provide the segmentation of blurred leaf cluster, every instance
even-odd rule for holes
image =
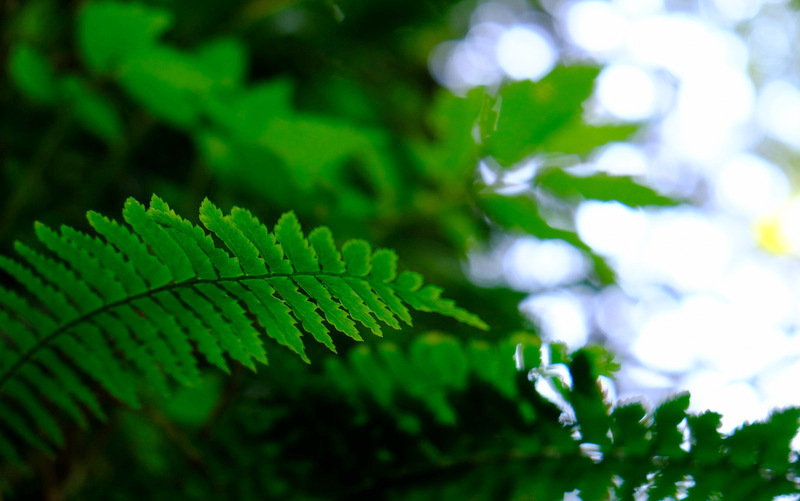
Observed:
[[[0,464],[0,488],[12,499],[560,499],[577,489],[583,499],[629,498],[646,489],[654,500],[687,492],[692,499],[771,499],[774,494],[796,492],[797,456],[790,456],[789,442],[797,430],[798,411],[790,409],[722,437],[717,414],[687,415],[688,396],[679,396],[651,410],[638,403],[610,405],[598,385],[598,377],[612,377],[617,364],[597,345],[569,354],[565,346],[542,343],[532,324],[517,311],[522,294],[504,287],[485,289],[472,284],[463,271],[468,250],[509,234],[563,240],[577,248],[592,265],[583,285],[598,288],[615,281],[614,270],[579,237],[570,221],[579,202],[590,198],[641,207],[678,204],[632,179],[569,169],[607,143],[629,139],[640,126],[586,123],[584,108],[599,70],[589,65],[560,65],[539,82],[509,82],[497,89],[477,88],[461,97],[437,86],[428,75],[428,53],[440,42],[462,36],[453,14],[475,6],[450,0],[359,2],[352,0],[191,0],[85,1],[30,0],[0,3],[4,73],[0,90],[0,250],[7,254],[14,240],[33,241],[32,221],[83,228],[86,209],[113,214],[128,196],[144,199],[157,192],[181,214],[192,214],[206,195],[226,208],[241,204],[268,222],[293,209],[306,226],[328,225],[339,239],[364,238],[376,246],[396,249],[404,265],[446,288],[452,298],[492,326],[485,334],[432,315],[415,318],[414,327],[360,344],[346,339],[339,344],[339,357],[309,346],[310,367],[278,352],[257,375],[234,366],[229,377],[204,366],[202,383],[166,396],[142,381],[143,409],[135,412],[106,396],[107,423],[91,423],[91,434],[58,420],[66,431],[66,446],[53,457],[31,450],[20,464]],[[520,190],[509,179],[527,161],[539,166]],[[513,357],[520,345],[526,369],[518,372]],[[492,176],[480,176],[479,162]]]

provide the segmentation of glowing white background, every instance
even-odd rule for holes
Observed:
[[[573,349],[590,340],[606,343],[624,364],[617,382],[619,398],[644,395],[655,402],[680,389],[691,390],[693,411],[710,409],[723,413],[725,431],[745,421],[763,418],[771,408],[800,404],[795,382],[800,378],[800,203],[791,182],[800,147],[800,59],[790,48],[798,39],[798,13],[776,0],[698,0],[694,2],[665,2],[661,0],[618,0],[542,1],[548,15],[531,11],[522,0],[485,1],[471,14],[467,37],[441,45],[430,55],[433,77],[458,93],[477,85],[497,86],[505,80],[542,78],[558,62],[593,60],[604,66],[585,114],[591,121],[648,121],[634,142],[607,146],[580,169],[636,176],[643,182],[667,194],[688,199],[693,205],[670,209],[636,210],[614,203],[584,202],[576,212],[574,224],[580,236],[615,266],[620,284],[597,292],[575,285],[588,270],[584,257],[566,245],[529,238],[499,241],[493,248],[475,252],[469,268],[478,283],[504,283],[532,294],[521,307],[536,320],[547,338],[566,341]],[[531,159],[513,174],[502,175],[484,164],[480,170],[487,184],[508,186],[505,191],[520,192],[536,170],[536,159]]]

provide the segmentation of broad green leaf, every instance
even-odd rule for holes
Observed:
[[[596,126],[587,124],[584,120],[579,118],[559,128],[545,138],[541,146],[541,151],[551,153],[586,155],[598,147],[614,142],[625,141],[640,128],[636,125],[608,125]]]
[[[208,75],[212,77],[216,84],[221,87],[234,88],[242,84],[247,71],[247,56],[245,48],[239,40],[232,38],[225,38],[212,41],[204,45],[195,51],[194,56],[196,63]]]
[[[599,72],[599,68],[584,66],[560,66],[538,82],[524,81],[513,83],[502,88],[499,94],[501,100],[495,129],[489,136],[484,138],[487,153],[491,155],[504,166],[510,166],[543,147],[547,138],[561,127],[579,118],[582,113],[582,104],[590,95],[594,85],[594,80]]]
[[[545,189],[562,199],[579,201],[583,199],[589,199],[607,201],[617,201],[623,204],[634,207],[649,206],[676,206],[678,202],[668,197],[658,194],[655,190],[637,183],[630,176],[614,176],[603,173],[586,176],[577,176],[570,174],[559,168],[549,168],[543,170],[536,175],[533,181],[535,185]]]
[[[154,46],[148,50],[139,52],[136,56],[128,59],[120,69],[119,82],[128,93],[156,117],[181,127],[189,127],[197,121],[202,108],[202,103],[216,83],[189,55],[167,46]]]
[[[336,174],[346,160],[371,148],[372,137],[363,131],[344,122],[308,115],[298,115],[289,119],[277,118],[267,122],[262,134],[257,139],[258,143],[267,148],[279,157],[289,168],[296,185],[302,189],[310,189],[320,179],[335,179]]]
[[[160,35],[168,29],[172,22],[171,15],[166,11],[136,2],[100,1],[86,4],[79,14],[77,32],[79,48],[88,67],[94,72],[109,72],[154,44]]]
[[[288,117],[292,115],[292,108],[293,90],[291,82],[286,79],[274,79],[269,81],[257,83],[226,100],[210,100],[204,104],[205,111],[213,121],[234,136],[242,140],[255,141],[263,134],[270,120],[276,117]]]
[[[57,101],[58,91],[53,70],[46,58],[32,46],[21,42],[11,48],[8,64],[8,69],[11,79],[18,89],[34,101],[45,104],[53,104]]]

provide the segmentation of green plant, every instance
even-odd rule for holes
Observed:
[[[5,342],[0,381],[6,401],[0,412],[6,431],[0,438],[0,450],[8,458],[19,459],[9,439],[10,432],[38,447],[47,448],[36,436],[41,429],[57,446],[64,442],[57,424],[42,402],[46,400],[68,412],[78,423],[86,425],[79,404],[87,405],[98,417],[103,415],[91,390],[76,372],[76,368],[121,401],[138,408],[134,367],[156,388],[167,391],[162,372],[181,384],[196,385],[200,378],[195,347],[209,363],[229,373],[224,354],[255,370],[254,361],[268,363],[259,333],[252,328],[248,315],[254,315],[264,332],[308,361],[297,322],[319,342],[336,352],[324,319],[337,330],[360,341],[354,320],[381,337],[379,321],[398,330],[401,322],[412,325],[406,303],[417,310],[441,313],[480,328],[487,328],[481,320],[440,297],[441,289],[422,285],[421,276],[407,271],[398,275],[396,254],[384,249],[373,252],[368,243],[357,239],[346,242],[340,254],[327,227],[316,228],[306,239],[293,212],[282,215],[272,233],[247,211],[236,207],[227,216],[206,199],[200,209],[200,220],[228,249],[220,250],[203,230],[178,216],[163,200],[154,196],[148,209],[130,198],[122,214],[132,230],[91,211],[87,218],[104,241],[62,226],[60,234],[39,223],[36,234],[54,255],[47,257],[18,242],[16,249],[27,265],[2,257],[0,267],[31,293],[31,300],[0,287],[0,318]],[[117,353],[127,359],[130,367],[121,366]],[[32,304],[35,300],[44,307],[38,311]]]
[[[441,41],[461,36],[447,19],[454,1],[82,1],[79,6],[50,0],[0,3],[7,74],[0,89],[0,246],[15,245],[22,262],[0,257],[0,487],[5,496],[21,499],[559,499],[577,489],[583,499],[628,498],[645,491],[651,498],[770,499],[775,494],[797,492],[798,458],[790,450],[799,415],[795,409],[777,411],[765,422],[745,424],[730,436],[719,433],[720,415],[687,413],[688,395],[674,397],[651,410],[644,403],[613,403],[603,394],[599,378],[614,377],[614,357],[599,345],[570,353],[565,346],[541,342],[535,326],[517,311],[522,294],[498,283],[491,287],[478,287],[463,272],[467,253],[520,234],[572,244],[586,260],[588,272],[572,284],[593,291],[615,282],[613,267],[578,236],[570,221],[582,200],[612,200],[635,207],[676,206],[680,202],[639,184],[633,177],[577,174],[568,167],[591,157],[599,146],[636,137],[645,124],[590,123],[583,117],[599,69],[585,64],[560,65],[539,82],[507,83],[458,96],[432,85],[425,66],[430,50]],[[83,219],[87,207],[107,213],[129,198],[159,193],[178,210],[172,211],[159,197],[147,208],[130,199],[123,214],[129,226],[89,213],[89,223],[100,237],[90,236]],[[211,234],[177,214],[191,214],[207,195],[222,206],[245,205],[263,221],[279,221],[270,231],[243,209],[224,214],[207,201],[201,204],[200,221]],[[422,284],[419,274],[395,272],[395,249],[405,265],[446,288],[463,310]],[[533,159],[539,167],[521,182],[514,169]],[[383,340],[363,333],[404,326],[399,336],[388,329]],[[314,230],[306,238],[297,221],[332,228]],[[268,349],[263,333],[288,349]],[[26,244],[37,239],[49,250],[43,253]],[[415,315],[412,326],[409,308],[442,315]],[[302,343],[301,331],[320,343]],[[350,243],[334,244],[333,233]]]

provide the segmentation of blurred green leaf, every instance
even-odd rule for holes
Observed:
[[[557,197],[569,200],[578,201],[585,199],[595,200],[614,201],[633,207],[639,207],[648,205],[667,206],[679,205],[677,201],[659,194],[654,190],[638,183],[628,176],[613,176],[603,173],[586,176],[575,176],[557,167],[552,167],[539,171],[533,181],[534,185],[545,189]]]
[[[371,355],[371,350],[365,346],[359,346],[351,351],[349,357],[349,361],[357,377],[356,381],[370,381],[370,383],[366,388],[380,405],[387,407],[391,406],[392,398],[396,383],[390,373],[386,371],[379,365],[377,359]]]
[[[516,396],[517,392],[516,386],[512,385],[514,381],[513,374],[517,368],[510,362],[513,356],[506,353],[500,353],[496,346],[484,341],[474,341],[469,344],[468,351],[468,356],[470,361],[470,365],[475,368],[476,374],[479,378],[495,386],[501,393],[510,398]]]
[[[454,338],[436,333],[429,333],[419,338],[421,342],[414,343],[410,352],[411,360],[421,375],[434,373],[443,386],[452,388],[463,389],[465,385],[468,371],[468,363],[463,348]]]
[[[344,123],[308,116],[298,116],[290,119],[276,119],[269,122],[262,135],[258,138],[258,142],[273,151],[288,164],[296,175],[296,181],[300,186],[309,187],[315,183],[316,176],[329,177],[329,169],[334,168],[350,155],[369,146],[369,139],[359,130]]]
[[[559,168],[546,168],[537,173],[533,181],[535,186],[543,188],[560,198],[568,200],[578,201],[585,199],[608,201],[616,201],[632,207],[651,206],[672,206],[680,204],[671,198],[658,194],[655,190],[637,183],[630,176],[612,176],[604,173],[600,173],[587,176],[575,176]]]
[[[507,196],[492,193],[482,194],[479,200],[480,206],[495,223],[508,230],[519,230],[542,239],[562,239],[572,243],[578,241],[575,233],[555,228],[549,225],[541,215],[537,203],[527,195]]]
[[[293,114],[292,103],[293,90],[292,83],[286,79],[275,79],[265,82],[261,82],[239,92],[225,99],[211,99],[204,103],[204,110],[215,123],[229,131],[233,135],[240,139],[251,142],[256,142],[261,135],[266,133],[266,129],[272,119],[277,117],[288,118]]]
[[[172,23],[171,15],[167,11],[135,2],[127,3],[112,1],[89,2],[79,13],[77,35],[79,48],[88,67],[94,72],[110,72],[129,59],[150,48]]]
[[[592,126],[579,119],[575,119],[561,127],[545,138],[541,146],[541,150],[551,153],[586,155],[598,147],[614,142],[625,141],[640,128],[636,125],[614,125]]]
[[[668,499],[674,499],[677,495],[679,487],[678,483],[684,479],[685,475],[679,469],[667,469],[656,474],[653,480],[653,486],[647,492],[648,498],[663,500]]]
[[[54,104],[57,98],[57,88],[54,73],[49,63],[43,55],[29,44],[21,43],[12,47],[8,64],[8,69],[11,79],[20,91],[33,100],[43,104]]]
[[[582,240],[569,223],[576,205],[584,200],[612,200],[635,207],[678,203],[626,177],[574,174],[572,170],[541,168],[524,196],[476,192],[476,166],[481,158],[509,167],[532,155],[587,157],[607,142],[628,140],[643,125],[587,124],[583,114],[599,69],[586,66],[559,67],[540,81],[504,84],[495,96],[478,87],[462,98],[432,84],[427,56],[440,42],[457,37],[448,11],[457,0],[358,2],[248,0],[236,3],[138,0],[6,1],[7,88],[14,87],[5,117],[0,191],[9,196],[7,219],[22,228],[28,216],[59,222],[74,206],[103,208],[115,198],[160,188],[185,204],[209,191],[229,205],[251,203],[264,218],[291,207],[308,220],[343,228],[342,234],[400,246],[412,264],[445,278],[463,300],[489,314],[494,332],[479,339],[437,333],[443,325],[421,318],[413,334],[375,345],[343,346],[342,355],[310,368],[270,355],[271,367],[255,375],[235,369],[229,379],[214,377],[166,398],[145,391],[144,414],[119,413],[84,442],[71,429],[55,468],[0,436],[0,450],[31,469],[23,475],[2,464],[0,490],[25,499],[49,495],[80,499],[330,499],[562,499],[569,490],[586,499],[618,499],[673,497],[686,478],[695,480],[688,499],[771,499],[774,494],[797,491],[798,462],[788,449],[800,416],[794,411],[776,412],[765,423],[746,424],[729,439],[719,433],[719,414],[687,415],[688,397],[662,403],[653,416],[640,404],[619,404],[609,415],[596,376],[611,376],[619,367],[607,350],[591,345],[571,355],[565,344],[545,344],[551,368],[569,367],[573,386],[553,376],[554,389],[575,412],[577,423],[563,421],[563,409],[538,393],[525,372],[541,365],[542,340],[530,331],[497,338],[496,332],[512,332],[525,322],[516,309],[523,295],[502,289],[482,289],[465,278],[459,260],[475,241],[486,243],[493,221],[502,231],[563,240],[583,251],[596,267],[591,286],[614,282],[614,272]],[[581,440],[602,444],[603,459],[585,457],[579,449]],[[75,125],[119,147],[109,149],[70,131]],[[520,342],[526,369],[518,372],[513,358]],[[123,345],[112,344],[107,369],[111,371]],[[47,132],[46,124],[55,116],[72,118]],[[34,113],[21,97],[50,106]],[[9,242],[21,234],[14,228],[6,232]]]
[[[223,173],[227,173],[230,169],[234,168],[238,151],[228,138],[223,134],[211,129],[204,129],[197,132],[194,136],[195,143],[200,153],[209,165],[214,168]]]
[[[452,425],[469,418],[457,414],[451,396],[470,390],[468,383],[473,375],[510,398],[519,401],[520,416],[532,418],[535,413],[529,403],[519,397],[516,381],[520,377],[516,369],[513,355],[519,342],[528,353],[526,365],[529,369],[539,366],[538,350],[541,343],[538,337],[528,332],[515,333],[497,344],[477,343],[466,344],[451,336],[430,331],[415,337],[406,351],[386,341],[374,350],[364,346],[354,349],[348,356],[350,369],[334,358],[326,362],[326,379],[337,381],[331,388],[339,391],[346,388],[347,396],[354,405],[363,405],[359,398],[353,398],[356,392],[368,394],[382,407],[390,409],[393,415],[402,416],[409,397],[422,403],[441,424]]]
[[[380,201],[397,189],[398,179],[384,149],[389,140],[382,131],[363,128],[335,118],[307,113],[297,113],[292,106],[292,85],[285,79],[270,80],[228,97],[217,99],[213,96],[203,104],[204,110],[220,129],[216,132],[204,131],[196,137],[211,165],[218,166],[252,184],[257,177],[265,175],[264,170],[281,169],[280,179],[291,182],[294,187],[307,194],[318,189],[337,190],[339,203],[348,203],[350,208],[362,213],[369,206],[374,206],[375,202],[361,201],[358,191],[363,190]],[[255,166],[238,156],[243,149],[258,150],[281,161],[277,167],[274,161]],[[353,188],[350,176],[354,171],[360,175],[361,185]],[[237,152],[231,156],[231,144]]]
[[[641,403],[637,402],[618,405],[614,408],[611,417],[611,428],[615,447],[627,455],[633,457],[643,455],[646,453],[650,445],[647,426],[644,421],[647,414]]]
[[[678,458],[686,453],[681,447],[683,440],[683,434],[678,426],[687,416],[686,412],[688,408],[691,396],[687,393],[682,393],[665,401],[656,408],[654,415],[654,425],[653,448],[654,454]]]
[[[521,345],[524,364],[523,370],[531,370],[529,369],[540,367],[542,363],[541,356],[542,341],[538,336],[526,331],[519,331],[512,334],[500,347],[501,354],[500,361],[501,364],[506,364],[508,359],[514,360],[517,353],[517,347]],[[516,363],[507,365],[514,368],[512,373],[517,371]]]
[[[500,101],[496,127],[484,126],[484,131],[492,130],[491,134],[483,138],[486,146],[486,152],[491,155],[504,166],[510,166],[523,159],[530,154],[543,148],[547,139],[563,126],[579,119],[583,111],[582,104],[590,95],[599,71],[597,67],[579,66],[561,66],[556,68],[539,82],[524,81],[513,83],[502,88],[498,96]]]
[[[226,38],[212,41],[202,46],[194,53],[194,57],[199,67],[221,87],[232,88],[237,87],[242,84],[247,71],[248,60],[245,48],[239,40],[232,38]]]
[[[475,166],[478,160],[478,149],[472,132],[477,123],[486,97],[482,89],[474,89],[468,93],[466,97],[459,97],[444,89],[437,93],[427,117],[427,122],[435,135],[435,141],[413,141],[410,146],[418,161],[417,164],[426,177],[454,187],[461,186],[474,175]]]
[[[730,436],[725,439],[725,443],[729,448],[732,462],[736,465],[742,467],[755,464],[759,464],[779,475],[785,474],[787,470],[787,459],[791,451],[791,442],[796,435],[800,424],[800,408],[789,408],[774,412],[765,422],[746,423],[740,427]]]
[[[581,351],[590,359],[594,372],[598,376],[606,376],[612,379],[622,366],[614,359],[614,354],[602,345],[593,344],[582,347]]]
[[[521,231],[541,239],[561,239],[586,252],[591,259],[598,277],[605,283],[611,283],[614,279],[614,273],[605,261],[597,255],[573,232],[552,227],[542,216],[535,201],[526,195],[508,196],[490,193],[481,195],[478,202],[481,208],[491,220],[506,230]]]
[[[593,367],[591,356],[582,350],[577,350],[572,356],[570,367],[573,383],[573,388],[571,396],[571,401],[580,429],[583,442],[597,444],[604,451],[610,448],[611,442],[608,435],[611,424],[609,414],[597,381],[597,375]]]
[[[90,132],[110,143],[118,142],[123,136],[123,126],[118,112],[111,101],[99,94],[91,88],[81,79],[75,76],[67,76],[61,82],[61,92],[71,108],[77,120]]]
[[[197,427],[205,423],[215,408],[222,395],[223,387],[223,380],[218,373],[205,375],[198,386],[190,387],[180,387],[170,396],[164,399],[163,410],[167,417],[178,424],[193,427]]]
[[[693,452],[698,463],[710,463],[718,460],[723,446],[723,442],[722,437],[718,431],[721,425],[721,414],[709,411],[704,412],[704,413],[687,417],[687,421],[689,426]]]
[[[155,116],[180,127],[190,127],[197,122],[202,107],[202,103],[216,83],[190,56],[167,46],[156,46],[127,60],[120,70],[119,80],[122,87]]]

